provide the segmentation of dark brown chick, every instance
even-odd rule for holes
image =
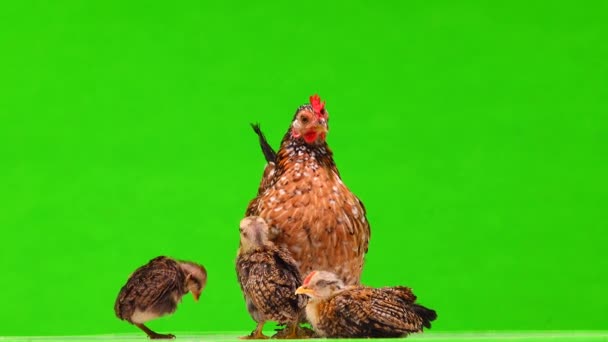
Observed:
[[[321,271],[313,271],[306,277],[302,286],[297,289],[296,293],[310,296],[306,309],[306,316],[317,334],[322,337],[345,338],[394,337],[401,337],[414,332],[422,332],[423,327],[430,328],[431,323],[437,316],[435,311],[415,303],[416,299],[410,288],[398,286],[394,287],[373,288],[362,286],[345,286],[341,279],[333,273]]]
[[[276,154],[270,147],[258,125],[252,125],[258,135],[267,163],[256,197],[250,202],[245,216],[260,216],[267,222],[270,228],[269,239],[278,246],[286,248],[297,262],[301,274],[306,274],[315,269],[321,269],[331,271],[339,275],[346,284],[354,285],[359,283],[370,236],[370,228],[363,203],[348,188],[342,181],[326,139],[328,132],[328,114],[323,101],[316,95],[310,97],[310,104],[301,105],[297,110]]]
[[[204,267],[195,263],[186,261],[179,261],[163,256],[159,256],[137,269],[129,278],[127,282],[121,289],[116,300],[114,309],[117,317],[133,324],[145,332],[150,339],[171,339],[176,337],[171,334],[159,334],[146,327],[144,323],[162,316],[173,313],[176,309],[177,305],[185,294],[192,292],[194,298],[197,302],[206,284],[207,274]]]
[[[302,279],[294,259],[290,255],[288,251],[277,247],[268,239],[268,227],[265,221],[259,217],[251,216],[240,220],[240,245],[236,261],[236,269],[240,285],[243,292],[248,310],[251,316],[257,323],[256,329],[248,336],[243,337],[249,339],[261,339],[268,338],[261,332],[266,321],[272,321],[287,325],[283,332],[276,336],[280,338],[297,338],[298,325],[307,301],[305,297],[296,295],[295,291],[301,283]]]

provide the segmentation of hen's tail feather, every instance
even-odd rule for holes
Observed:
[[[260,125],[256,123],[257,124],[251,124],[252,127],[255,133],[259,136],[260,146],[267,162],[275,162],[276,160],[276,153],[269,144],[260,128]]]
[[[434,321],[437,317],[436,311],[417,304],[413,304],[413,310],[423,319],[423,323],[424,327],[429,328],[431,328],[431,321]]]

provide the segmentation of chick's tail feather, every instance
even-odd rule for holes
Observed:
[[[414,304],[413,306],[413,310],[423,319],[423,323],[424,327],[429,328],[431,328],[431,321],[433,321],[437,318],[437,314],[435,310],[429,309],[425,307],[420,305]]]

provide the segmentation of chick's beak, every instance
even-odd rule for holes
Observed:
[[[300,286],[302,287],[297,288],[295,292],[295,294],[301,294],[310,295],[314,293],[315,292],[311,289],[304,286]]]

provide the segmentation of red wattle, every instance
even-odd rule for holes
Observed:
[[[311,143],[315,141],[317,138],[317,133],[313,131],[312,131],[304,134],[304,139],[307,143]]]

